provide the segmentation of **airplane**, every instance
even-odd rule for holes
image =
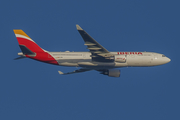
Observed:
[[[111,52],[106,49],[101,45],[94,39],[84,30],[78,25],[75,26],[82,37],[89,52],[71,52],[67,51],[63,52],[50,52],[43,49],[39,46],[22,30],[18,29],[14,29],[14,32],[22,52],[17,53],[21,57],[15,58],[15,60],[23,58],[30,58],[39,61],[51,64],[63,66],[77,67],[81,68],[76,70],[72,72],[70,72],[64,73],[60,71],[57,72],[62,75],[66,75],[76,73],[87,72],[85,71],[95,70],[100,72],[100,74],[107,75],[111,77],[120,77],[120,70],[116,68],[127,67],[144,67],[155,66],[165,64],[171,61],[170,59],[163,54],[152,52]]]

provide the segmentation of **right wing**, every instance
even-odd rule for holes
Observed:
[[[93,69],[85,69],[81,68],[83,69],[79,69],[72,72],[64,73],[60,71],[58,71],[59,74],[64,75],[72,74],[77,73],[84,72],[92,70]]]

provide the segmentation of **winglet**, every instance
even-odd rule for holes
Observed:
[[[76,26],[77,30],[83,30],[77,23]]]
[[[57,72],[60,74],[65,74],[63,72],[59,71]]]

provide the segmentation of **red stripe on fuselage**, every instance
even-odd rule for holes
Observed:
[[[35,51],[36,55],[35,57],[32,57],[28,55],[26,55],[26,57],[37,60],[43,62],[51,64],[59,65],[57,61],[47,52],[36,52]]]

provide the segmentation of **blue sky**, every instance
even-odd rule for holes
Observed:
[[[168,0],[113,0],[109,1],[95,0],[88,1],[82,0],[53,0],[49,1],[45,0],[33,0],[29,1],[19,0],[7,0],[0,3],[0,44],[1,56],[0,69],[1,73],[0,80],[0,120],[16,119],[21,120],[51,120],[100,120],[116,120],[120,119],[125,120],[130,120],[134,119],[141,120],[167,120],[171,119],[175,120],[179,120],[180,106],[180,98],[179,94],[180,88],[179,73],[180,69],[179,56],[180,25],[179,6],[180,2],[177,0],[166,1]],[[121,78],[115,78],[104,76],[95,71],[91,71],[80,74],[74,74],[66,76],[62,76],[58,74],[58,70],[65,72],[73,71],[78,68],[57,66],[43,63],[29,59],[13,60],[20,51],[18,44],[12,29],[22,29],[39,45],[43,48],[49,51],[88,51],[84,45],[84,42],[74,25],[78,24],[84,29],[97,41],[109,51],[147,51],[161,53],[172,59],[170,63],[161,66],[151,67],[121,68]]]

